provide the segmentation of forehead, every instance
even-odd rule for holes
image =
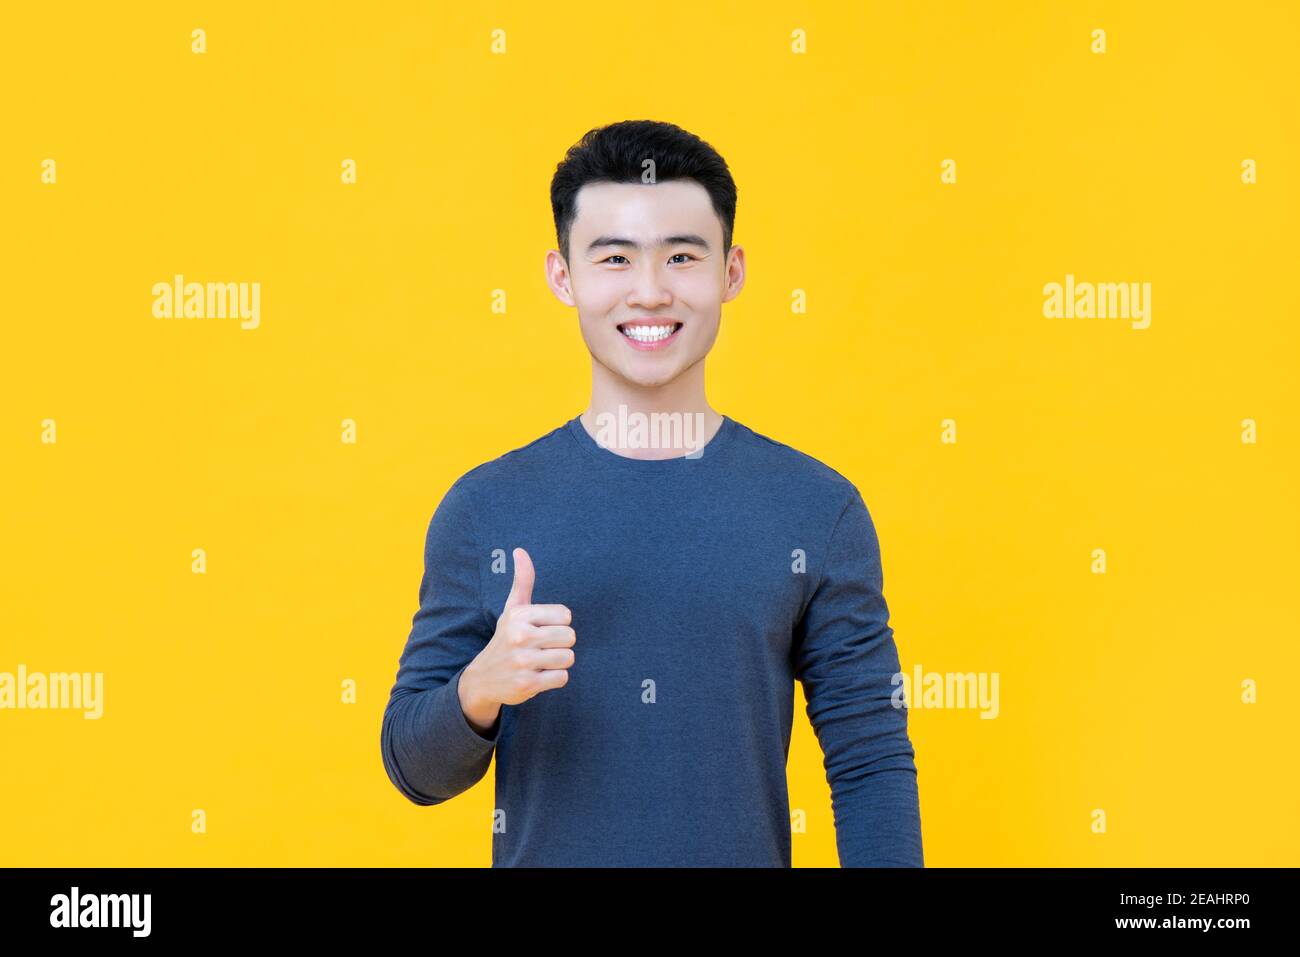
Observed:
[[[576,213],[571,233],[576,245],[596,235],[615,234],[631,238],[650,238],[681,232],[693,232],[703,235],[721,234],[721,224],[712,206],[708,192],[695,180],[670,180],[655,184],[598,182],[585,184],[575,196]]]

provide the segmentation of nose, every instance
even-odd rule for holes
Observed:
[[[650,310],[671,304],[673,300],[671,292],[663,283],[653,263],[647,260],[638,272],[628,295],[626,302],[629,307]]]

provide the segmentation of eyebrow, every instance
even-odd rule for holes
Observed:
[[[708,252],[711,248],[709,244],[703,237],[696,234],[680,234],[659,238],[653,245],[659,247],[672,246],[684,244],[697,246]],[[599,248],[612,246],[630,248],[638,251],[642,249],[642,245],[628,238],[613,236],[599,236],[586,247],[588,254]]]

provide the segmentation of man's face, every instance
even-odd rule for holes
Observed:
[[[583,185],[576,197],[577,214],[570,233],[568,266],[556,250],[547,255],[548,282],[561,301],[577,307],[582,335],[592,356],[617,377],[646,388],[667,384],[704,358],[717,338],[722,304],[739,293],[744,279],[744,251],[734,245],[729,257],[722,254],[722,226],[705,189],[694,180],[672,180],[654,184],[600,182]],[[665,327],[670,336],[654,342],[654,326]],[[630,326],[641,335],[635,340],[622,330]]]

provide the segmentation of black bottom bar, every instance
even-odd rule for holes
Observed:
[[[1290,929],[1297,868],[1003,869],[844,870],[646,869],[85,869],[0,869],[0,922],[6,944],[20,938],[76,937],[78,944],[157,940],[171,943],[357,941],[389,947],[394,934],[438,950],[459,934],[490,947],[510,936],[539,946],[581,942],[590,934],[623,926],[630,945],[644,934],[683,927],[731,936],[786,931],[808,946],[838,937],[869,947],[888,938],[923,945],[939,938],[967,939],[971,944],[1051,937],[1129,937],[1175,944],[1207,939],[1229,946]],[[677,946],[695,938],[667,938]]]

